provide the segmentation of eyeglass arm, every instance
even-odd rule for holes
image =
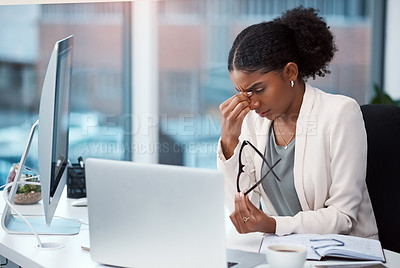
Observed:
[[[266,177],[270,172],[273,172],[272,169],[273,168],[281,161],[281,157],[280,160],[279,158],[272,167],[265,173],[261,179],[244,193],[244,195],[247,195],[249,193],[259,185]]]
[[[268,167],[269,169],[279,182],[280,181],[281,181],[274,171],[273,172],[272,168],[261,152],[252,144],[249,141],[245,140],[244,140],[242,145],[242,149],[243,148],[245,143],[251,146],[257,154],[261,157]],[[280,161],[279,159],[278,162]]]
[[[281,160],[282,159],[278,159],[278,161],[272,166],[270,166],[268,162],[265,158],[254,145],[252,145],[249,141],[245,140],[244,140],[241,146],[239,153],[239,166],[238,171],[236,184],[237,188],[237,192],[241,192],[239,185],[240,176],[244,171],[243,166],[244,168],[244,164],[241,163],[241,157],[242,151],[245,145],[250,145],[263,160],[267,165],[269,169],[266,174],[249,189],[244,193],[246,195],[258,186],[265,178],[269,173],[270,172],[272,172],[278,181],[281,181],[278,176],[277,176],[273,170],[273,169]]]

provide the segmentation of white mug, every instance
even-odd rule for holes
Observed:
[[[267,246],[266,254],[269,267],[274,268],[303,268],[305,263],[307,254],[307,250],[304,246],[292,244],[278,244],[274,245]]]

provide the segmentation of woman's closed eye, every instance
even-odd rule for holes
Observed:
[[[253,90],[254,93],[259,93],[263,92],[265,88],[261,87],[263,88],[258,88]]]
[[[235,87],[235,90],[238,92],[246,92],[259,93],[263,92],[265,89],[265,87],[262,87],[253,89],[246,91],[242,91]]]

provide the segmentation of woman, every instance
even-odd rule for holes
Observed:
[[[336,50],[333,37],[327,25],[314,9],[300,7],[288,11],[275,20],[250,26],[237,35],[229,54],[228,70],[238,93],[220,105],[221,123],[222,127],[218,150],[218,168],[224,172],[226,205],[232,213],[230,217],[239,233],[258,232],[273,233],[280,235],[295,233],[332,233],[345,234],[378,239],[378,231],[365,180],[366,173],[367,145],[365,128],[359,105],[352,99],[344,96],[328,94],[306,83],[308,77],[324,76]],[[244,146],[241,158],[244,171],[239,177],[239,186],[237,178],[240,149],[245,139],[260,151],[266,161],[249,146]],[[243,192],[265,176],[265,180],[248,194]]]

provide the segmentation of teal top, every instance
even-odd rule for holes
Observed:
[[[295,138],[288,145],[286,150],[284,146],[279,146],[276,144],[275,137],[272,125],[271,125],[269,133],[269,138],[266,145],[264,155],[270,166],[274,165],[281,157],[281,161],[272,169],[281,181],[278,181],[271,171],[263,181],[262,185],[267,195],[279,216],[293,216],[302,210],[294,184],[294,175],[293,171],[294,165]],[[263,163],[261,172],[262,176],[269,170],[268,166],[264,163]]]

